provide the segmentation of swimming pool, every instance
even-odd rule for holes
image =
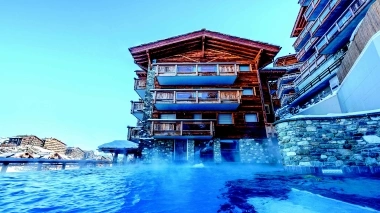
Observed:
[[[372,189],[380,188],[380,183],[375,179],[362,179],[365,181],[357,181],[350,179],[351,188],[357,187],[356,191],[344,191],[346,185],[342,179],[325,179],[313,176],[297,176],[287,175],[283,176],[282,167],[265,167],[235,164],[221,165],[210,164],[203,167],[195,168],[188,165],[173,165],[169,166],[157,165],[132,165],[109,168],[91,168],[79,170],[30,172],[18,173],[6,173],[0,176],[0,212],[162,212],[293,212],[322,212],[339,210],[339,212],[376,212],[377,205],[370,205],[373,209],[365,208],[347,203],[350,196],[343,198],[343,202],[317,195],[325,193],[322,186],[326,186],[326,191],[331,191],[336,186],[336,192],[345,195],[356,193],[355,202],[360,203],[361,199],[380,203],[380,194],[373,190],[369,193],[360,194],[360,183],[368,182],[363,189],[368,191],[368,187],[372,185]]]

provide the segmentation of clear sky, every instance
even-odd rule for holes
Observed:
[[[279,45],[282,49],[278,56],[294,53],[292,46],[294,39],[289,37],[299,9],[298,1],[277,0],[123,0],[0,0],[0,137],[7,137],[22,134],[32,134],[42,137],[56,137],[70,146],[79,146],[85,149],[95,149],[101,144],[117,139],[127,139],[127,125],[136,125],[136,119],[130,112],[130,100],[139,100],[133,88],[134,70],[138,69],[128,51],[129,47],[194,31],[204,28],[232,35]]]

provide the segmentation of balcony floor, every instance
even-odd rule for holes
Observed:
[[[227,76],[157,76],[157,79],[160,85],[166,86],[175,85],[186,85],[190,86],[201,85],[232,85],[235,81],[237,77],[236,75],[229,75]]]
[[[235,110],[239,107],[240,103],[197,103],[182,103],[178,104],[168,103],[156,103],[155,106],[157,110],[178,111],[189,111],[200,110],[211,111],[216,110],[214,111],[221,110]]]

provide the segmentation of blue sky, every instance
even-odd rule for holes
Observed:
[[[138,96],[133,89],[134,72],[137,68],[127,48],[137,45],[198,30],[203,28],[245,38],[266,42],[282,46],[279,56],[295,52],[291,45],[294,41],[290,34],[299,9],[297,1],[269,0],[164,0],[157,1],[149,0],[131,1],[127,0],[15,0],[0,0],[0,138],[21,134],[32,134],[42,137],[56,137],[70,146],[79,146],[85,149],[95,149],[101,144],[117,139],[127,139],[127,125],[136,125],[136,120],[130,113],[130,100],[137,100]]]

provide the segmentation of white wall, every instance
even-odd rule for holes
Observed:
[[[331,95],[325,99],[297,114],[298,115],[325,115],[331,113],[340,113],[342,112],[340,106],[338,98],[336,94],[332,95]]]
[[[342,111],[343,112],[353,112],[380,109],[380,32],[378,32],[370,40],[344,80],[341,85],[338,92],[338,96]]]

